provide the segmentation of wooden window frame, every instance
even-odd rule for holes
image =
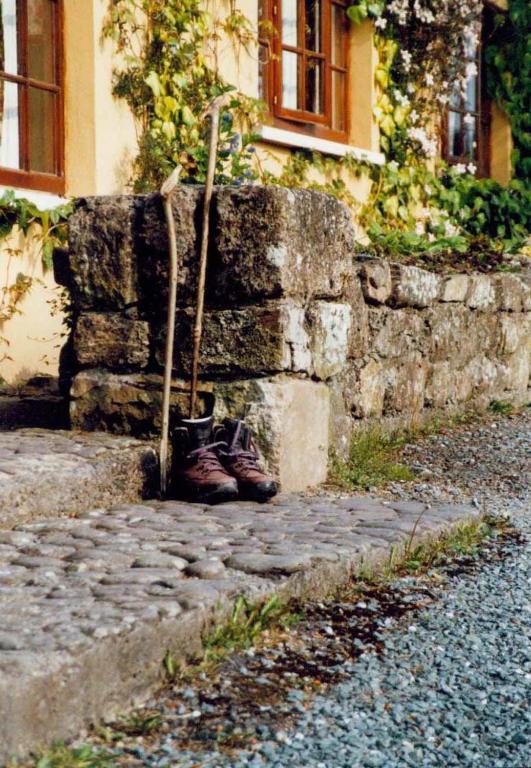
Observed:
[[[302,33],[303,24],[299,23],[297,31],[298,37],[297,46],[283,45],[281,25],[282,15],[281,0],[262,0],[262,17],[273,25],[274,33],[268,36],[262,34],[259,41],[262,49],[266,51],[262,89],[264,99],[268,105],[273,125],[279,128],[342,143],[347,142],[349,131],[348,89],[349,55],[347,16],[345,15],[343,46],[343,66],[332,63],[332,6],[337,6],[345,10],[348,4],[342,0],[322,0],[321,15],[323,45],[322,52],[314,52],[305,48]],[[298,93],[304,93],[305,61],[309,58],[316,58],[323,61],[324,75],[324,111],[322,115],[302,110],[295,110],[282,107],[282,50],[294,52],[301,57],[303,75]],[[344,129],[339,130],[332,127],[332,72],[343,73],[344,83],[343,93]],[[304,0],[297,0],[299,18],[304,18]]]
[[[475,62],[478,70],[476,81],[476,110],[466,109],[466,99],[460,94],[460,106],[452,106],[450,102],[446,109],[443,124],[443,159],[450,165],[456,165],[460,164],[467,165],[471,163],[477,166],[476,177],[488,177],[490,162],[489,152],[490,146],[490,120],[491,106],[489,100],[484,97],[482,77],[482,44],[480,43],[474,58],[467,58],[467,62]],[[465,144],[465,126],[463,120],[466,113],[474,118],[476,125],[476,146],[475,155],[471,158],[464,154],[456,155],[450,153],[450,133],[449,128],[451,112],[461,115],[460,145],[463,153]]]
[[[17,28],[18,68],[21,74],[14,74],[0,71],[0,80],[17,84],[19,96],[19,148],[21,169],[13,169],[0,166],[0,185],[9,186],[59,194],[65,194],[64,160],[64,94],[63,59],[63,0],[51,0],[55,8],[55,16],[53,34],[54,66],[55,84],[49,83],[28,77],[28,7],[27,0],[17,0]],[[29,170],[29,87],[55,94],[55,109],[53,129],[54,141],[55,173],[51,174]]]

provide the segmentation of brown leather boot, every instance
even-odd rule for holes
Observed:
[[[215,430],[215,439],[222,442],[218,452],[219,459],[226,470],[237,480],[240,498],[261,502],[265,502],[276,494],[278,490],[277,485],[273,478],[262,471],[259,464],[259,458],[252,437],[251,429],[242,420],[225,418],[223,425]]]
[[[172,493],[179,498],[202,503],[213,504],[235,500],[238,496],[238,486],[236,481],[221,465],[216,452],[220,445],[214,442],[213,431],[213,416],[200,419],[182,419],[173,434],[173,454]]]

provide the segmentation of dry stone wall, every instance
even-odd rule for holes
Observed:
[[[348,210],[335,199],[312,191],[250,186],[218,188],[214,201],[201,364],[201,401],[204,412],[246,414],[256,431],[260,449],[286,489],[297,490],[325,479],[329,449],[345,450],[352,429],[370,420],[404,422],[423,419],[434,412],[484,406],[493,399],[523,401],[527,396],[530,365],[531,289],[525,274],[441,274],[360,254]],[[56,256],[56,278],[70,289],[74,314],[72,333],[62,355],[62,380],[69,392],[72,427],[83,429],[101,429],[153,438],[159,428],[166,317],[168,244],[160,197],[153,195],[81,198],[70,221],[69,253]],[[186,414],[194,296],[196,287],[202,188],[180,187],[173,198],[173,210],[178,237],[179,276],[171,418]]]

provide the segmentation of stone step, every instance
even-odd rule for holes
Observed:
[[[155,451],[148,443],[122,436],[118,437],[105,433],[83,433],[60,430],[23,429],[12,431],[0,431],[0,528],[8,528],[39,517],[74,516],[91,508],[141,500],[152,493],[156,476],[157,461]]]
[[[64,429],[69,427],[68,401],[61,397],[52,395],[48,396],[26,397],[8,395],[0,396],[0,430],[11,430],[25,428]]]
[[[417,502],[388,502],[366,497],[344,498],[281,496],[264,505],[243,502],[207,507],[171,501],[154,501],[89,510],[74,518],[57,517],[20,524],[16,530],[0,532],[0,763],[60,740],[76,736],[83,727],[120,714],[143,701],[162,683],[162,660],[169,651],[178,662],[198,654],[205,629],[227,618],[240,594],[254,601],[275,593],[283,597],[323,597],[348,580],[358,567],[388,561],[390,550],[413,538],[437,534],[461,519],[478,515],[474,507],[443,505],[431,509]]]

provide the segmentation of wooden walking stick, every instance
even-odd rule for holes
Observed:
[[[175,225],[172,209],[172,197],[182,170],[182,166],[177,166],[163,184],[160,191],[163,201],[164,212],[168,231],[169,255],[168,297],[167,310],[167,327],[163,389],[161,438],[160,443],[160,487],[161,495],[165,496],[167,489],[167,470],[168,448],[169,417],[172,369],[173,365],[173,353],[175,326],[177,283],[177,251]]]
[[[202,217],[202,224],[199,271],[197,291],[196,312],[193,333],[192,371],[190,395],[190,418],[195,419],[197,395],[199,361],[204,305],[206,273],[208,249],[210,212],[216,165],[218,137],[219,131],[219,114],[220,110],[228,100],[228,94],[222,94],[214,99],[207,109],[205,115],[210,117],[208,158]]]

